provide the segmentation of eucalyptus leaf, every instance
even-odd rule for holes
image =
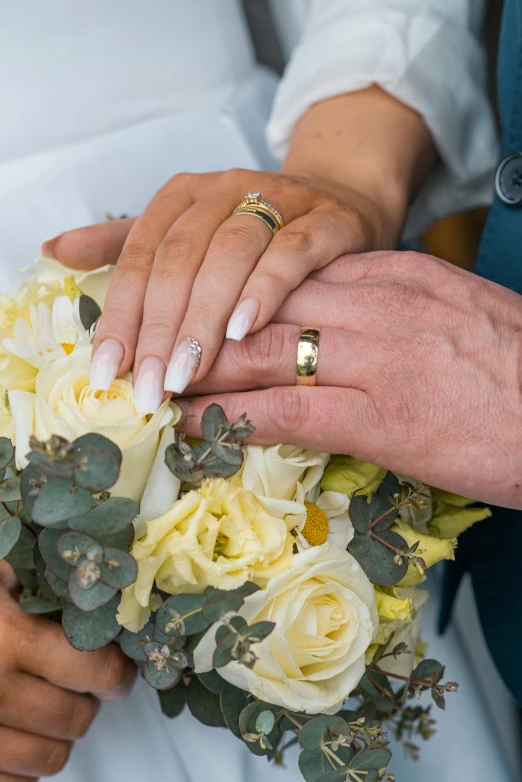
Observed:
[[[154,663],[152,662],[147,662],[144,666],[144,676],[149,685],[158,690],[166,690],[176,685],[181,680],[181,674],[178,670],[167,665],[158,671]]]
[[[75,472],[75,484],[96,494],[112,487],[118,479],[122,460],[121,450],[115,443],[99,434],[85,434],[74,441],[76,459],[78,466]]]
[[[240,464],[232,464],[228,462],[218,460],[209,464],[204,464],[203,469],[204,477],[214,479],[225,478],[229,478],[236,474],[240,468]]]
[[[92,612],[106,605],[116,595],[117,590],[106,585],[100,582],[88,589],[82,589],[78,584],[76,578],[76,572],[74,568],[71,568],[68,581],[69,596],[73,603],[81,610],[85,612]]]
[[[203,685],[213,694],[220,695],[225,686],[226,682],[218,673],[215,669],[210,670],[210,671],[202,673],[197,673],[197,676]]]
[[[94,537],[111,535],[124,529],[135,519],[139,511],[137,503],[131,499],[120,497],[111,497],[90,510],[87,514],[72,519],[69,525],[71,529],[85,532]]]
[[[44,614],[53,613],[62,610],[63,605],[63,601],[60,602],[47,599],[34,595],[20,598],[20,607],[25,613],[34,614]]]
[[[68,599],[69,597],[69,591],[67,582],[58,577],[47,565],[45,572],[45,578],[50,587],[57,596]]]
[[[20,519],[16,516],[13,517],[9,516],[6,520],[0,523],[0,560],[5,558],[16,544],[21,534],[22,526]]]
[[[190,594],[180,594],[167,599],[157,613],[156,623],[159,628],[170,636],[181,635],[190,635],[206,629],[209,624],[202,616],[201,609],[205,599],[204,595]],[[171,627],[167,632],[166,627],[172,624],[176,618],[176,612],[183,618],[182,622],[176,627]]]
[[[362,678],[358,686],[366,696],[370,698],[378,711],[383,712],[391,712],[395,706],[395,696],[388,680],[386,676],[382,673],[373,669],[371,672],[367,672]]]
[[[316,782],[332,772],[332,763],[321,749],[314,751],[303,750],[300,754],[298,762],[299,768],[306,782]],[[351,756],[350,748],[345,747],[339,747],[335,754],[346,764],[350,762]],[[347,774],[347,768],[343,773]]]
[[[102,311],[96,301],[89,296],[82,294],[79,298],[79,316],[82,324],[86,331],[89,331],[101,315]]]
[[[237,633],[229,633],[226,637],[217,644],[213,654],[213,666],[216,668],[222,667],[231,662],[233,658],[232,654],[232,650],[238,639]]]
[[[271,634],[276,625],[274,622],[266,621],[261,621],[248,626],[248,629],[243,633],[247,636],[251,643],[259,643]]]
[[[356,754],[349,764],[349,768],[354,770],[367,771],[374,769],[378,771],[386,768],[391,758],[392,754],[390,750],[384,747],[373,748],[367,748]]]
[[[31,451],[27,456],[27,458],[33,468],[38,469],[47,476],[68,479],[73,479],[76,464],[73,450],[71,450],[65,457],[61,456],[57,456],[39,451]]]
[[[66,479],[56,478],[43,485],[39,492],[33,507],[32,516],[35,521],[43,526],[49,526],[85,514],[92,505],[92,498],[90,493],[84,489],[73,485],[72,481]]]
[[[0,470],[3,470],[10,464],[14,457],[14,450],[13,446],[11,442],[8,438],[4,437],[0,437]]]
[[[201,427],[204,439],[208,441],[214,440],[217,436],[223,432],[228,423],[226,415],[222,407],[217,404],[211,404],[204,411],[201,421]]]
[[[105,561],[101,565],[101,582],[117,589],[122,589],[130,585],[136,581],[138,569],[136,560],[129,554],[125,552],[114,548],[109,547],[104,550]]]
[[[350,736],[350,728],[344,719],[337,716],[332,716],[322,715],[318,717],[310,720],[301,728],[299,735],[299,743],[302,748],[313,752],[321,748],[323,743],[333,738],[342,734],[346,736]]]
[[[241,732],[239,728],[239,718],[242,711],[251,701],[251,697],[247,691],[238,688],[224,681],[224,686],[220,694],[220,703],[225,722],[227,727],[236,737],[241,738]]]
[[[117,593],[110,601],[97,610],[88,612],[81,611],[74,603],[68,603],[63,610],[62,621],[64,632],[69,642],[75,648],[81,651],[94,651],[107,645],[119,634],[122,628],[117,622],[116,617],[121,596]]]
[[[16,570],[20,569],[31,570],[35,567],[34,563],[33,552],[35,541],[35,536],[26,526],[22,526],[18,539],[7,555],[5,556],[5,560]]]
[[[21,476],[21,493],[24,506],[27,511],[32,514],[34,505],[41,488],[47,481],[47,477],[33,464],[28,464],[24,469]]]
[[[21,481],[20,477],[10,477],[0,482],[0,502],[13,502],[21,499],[21,491],[20,487]]]
[[[135,534],[134,526],[131,524],[117,532],[106,534],[108,533],[101,533],[94,536],[98,543],[104,547],[110,547],[127,552],[128,552],[133,543]]]
[[[69,572],[69,566],[61,557],[57,549],[58,541],[63,533],[61,531],[50,528],[46,528],[41,531],[38,537],[38,547],[49,569],[62,581],[67,581]]]
[[[235,465],[237,472],[242,465],[244,458],[242,450],[239,446],[234,444],[232,445],[223,444],[213,441],[209,444],[213,453],[220,461],[230,465]]]
[[[203,470],[195,465],[192,461],[187,461],[184,454],[180,449],[179,443],[173,443],[166,448],[165,453],[165,463],[170,471],[183,482],[192,483],[197,483],[203,479]]]
[[[76,552],[77,555],[84,554],[92,544],[96,544],[95,540],[85,533],[76,531],[66,531],[59,536],[57,543],[57,550],[59,554],[67,563],[71,564],[72,560],[70,556]],[[100,545],[100,550],[102,550]]]
[[[153,637],[155,629],[155,625],[151,623],[147,623],[139,632],[135,633],[125,629],[122,634],[119,640],[122,651],[129,657],[138,662],[147,662],[147,657],[144,648],[144,643],[149,639]]]
[[[356,532],[348,546],[348,550],[359,563],[371,581],[382,586],[392,586],[398,583],[406,573],[409,566],[403,558],[402,564],[397,564],[395,560],[396,552],[369,534],[360,534]],[[384,530],[379,533],[379,537],[394,548],[407,549],[404,539],[390,530]]]
[[[281,707],[259,701],[254,701],[244,708],[240,715],[239,726],[242,737],[249,733],[257,733],[256,723],[259,717],[264,711],[272,711],[276,719],[281,711]],[[271,731],[267,735],[268,740],[271,747],[277,747],[281,738],[282,733],[279,724],[274,719],[274,725]],[[245,742],[252,753],[258,755],[267,755],[271,752],[269,748],[263,749],[259,743]]]
[[[219,696],[213,693],[205,687],[197,677],[193,677],[189,685],[186,690],[186,698],[187,704],[193,716],[205,725],[213,727],[225,727],[226,725],[221,709]]]
[[[446,704],[444,695],[435,688],[432,688],[431,693],[432,698],[439,709],[445,710]]]
[[[427,658],[423,660],[418,664],[413,673],[413,677],[417,679],[424,679],[431,680],[435,683],[438,683],[444,675],[445,668],[441,663],[436,660]]]
[[[221,590],[216,590],[213,594],[207,597],[202,607],[202,614],[205,620],[210,624],[216,622],[224,615],[230,612],[235,612],[241,608],[244,602],[243,596],[238,592],[234,590],[229,591]]]
[[[181,682],[179,684],[166,690],[158,691],[161,708],[164,715],[169,718],[173,718],[179,715],[185,706],[186,702],[186,688]]]

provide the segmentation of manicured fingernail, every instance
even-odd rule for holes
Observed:
[[[90,384],[93,390],[108,390],[116,377],[124,354],[124,349],[120,342],[114,339],[110,338],[103,341],[99,346],[92,360],[90,376]]]
[[[148,357],[141,362],[134,387],[134,405],[136,410],[140,415],[144,415],[156,412],[162,402],[164,391],[163,387],[166,367],[164,363],[161,359],[154,357]]]
[[[164,390],[179,394],[183,392],[195,375],[200,362],[201,352],[201,348],[198,342],[191,338],[187,338],[175,350],[167,369],[164,386]]]
[[[44,241],[41,246],[41,256],[45,258],[56,259],[54,252],[54,247],[56,240],[60,237],[56,236]]]
[[[251,328],[259,312],[260,306],[259,300],[255,298],[247,298],[236,308],[229,321],[226,334],[226,337],[233,340],[240,341],[244,338]]]

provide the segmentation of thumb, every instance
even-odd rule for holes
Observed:
[[[42,245],[41,252],[44,257],[56,259],[66,266],[76,269],[89,270],[97,268],[106,264],[116,264],[124,244],[136,218],[124,218],[68,231],[54,238],[47,241]]]

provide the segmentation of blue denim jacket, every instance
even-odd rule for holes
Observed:
[[[522,512],[496,508],[492,518],[473,527],[460,538],[456,560],[446,568],[443,605],[440,624],[442,631],[447,626],[454,597],[463,574],[470,571],[478,609],[486,640],[501,675],[522,707],[522,668],[520,656],[522,643]],[[522,0],[505,0],[498,66],[498,90],[502,129],[502,158],[513,153],[522,153]],[[488,217],[481,244],[477,267],[479,274],[522,294],[522,206],[509,206],[496,196]]]

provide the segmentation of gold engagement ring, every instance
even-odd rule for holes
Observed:
[[[264,221],[272,231],[274,235],[285,225],[283,218],[278,209],[261,197],[261,192],[255,193],[248,193],[241,203],[234,209],[233,214],[244,214],[254,216]]]

